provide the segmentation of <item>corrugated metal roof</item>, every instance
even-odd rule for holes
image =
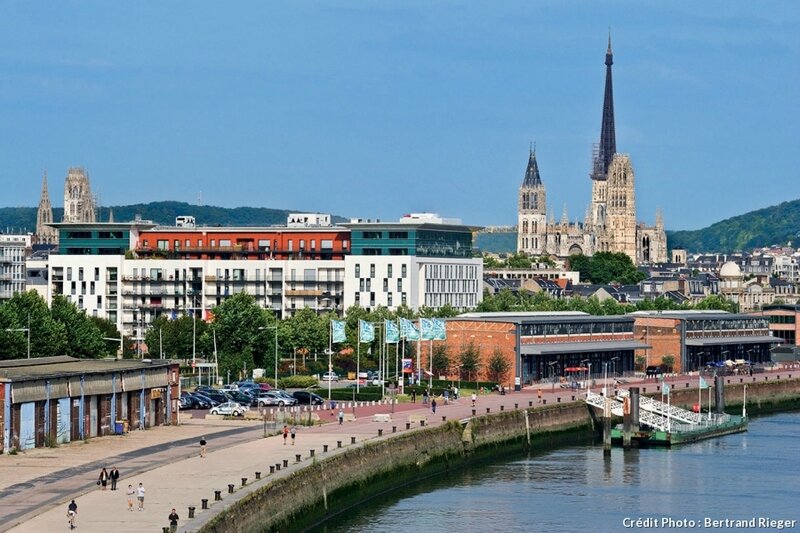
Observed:
[[[0,362],[0,377],[13,381],[58,377],[83,374],[107,373],[119,371],[164,367],[170,366],[173,362],[169,360],[122,360],[90,359],[80,359],[67,356],[50,357],[14,360],[8,360]]]

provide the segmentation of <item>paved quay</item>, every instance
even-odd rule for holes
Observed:
[[[179,531],[193,531],[200,522],[206,520],[246,492],[267,483],[276,476],[288,475],[308,464],[311,449],[321,459],[348,449],[354,436],[357,446],[372,439],[391,438],[392,426],[403,433],[407,421],[412,420],[411,431],[419,429],[418,418],[425,417],[429,426],[441,425],[443,415],[449,420],[467,418],[473,414],[469,397],[462,397],[459,401],[448,405],[438,402],[436,415],[421,402],[398,404],[390,422],[377,422],[372,418],[375,413],[390,413],[392,406],[380,405],[356,408],[356,418],[339,425],[331,411],[319,411],[323,424],[313,427],[298,427],[296,445],[284,444],[280,434],[263,439],[263,424],[251,421],[192,420],[179,426],[136,431],[124,437],[108,437],[52,449],[31,450],[24,454],[0,457],[0,531],[29,532],[55,531],[67,527],[66,504],[74,497],[79,507],[77,522],[79,531],[116,532],[161,531],[168,523],[167,517],[174,506],[181,517]],[[499,412],[501,404],[508,411],[517,403],[520,408],[538,405],[537,388],[527,388],[522,391],[478,396],[476,413]],[[121,470],[119,491],[101,491],[95,484],[100,468],[116,466]],[[128,512],[125,491],[129,483],[137,486],[141,481],[146,489],[145,510]],[[582,392],[542,384],[543,398],[548,404],[571,401],[573,395],[579,398]],[[697,388],[698,377],[669,378],[671,386]],[[200,458],[198,441],[201,434],[207,437],[209,451],[206,458]],[[627,381],[625,385],[656,386],[656,381]],[[188,521],[188,506],[195,506],[197,519]],[[270,465],[281,464],[281,471],[270,476]],[[202,498],[209,499],[210,510],[201,510]],[[221,490],[222,502],[214,502],[214,490]],[[234,485],[235,494],[228,494],[228,484]],[[763,374],[754,376],[759,381],[771,376]],[[247,487],[241,491],[242,478],[247,478]],[[261,471],[262,480],[255,480],[255,471]],[[383,437],[378,437],[378,429],[383,429]],[[342,449],[337,449],[337,441],[342,441]],[[323,444],[328,446],[328,453],[323,453]],[[295,462],[298,453],[302,461]]]

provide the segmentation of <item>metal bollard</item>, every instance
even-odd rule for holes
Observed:
[[[339,440],[337,442],[337,448],[342,448],[342,442],[343,441]]]
[[[544,405],[546,404],[547,400],[543,398],[542,400],[542,404]]]
[[[310,457],[315,457],[315,451],[316,450],[312,449],[310,451]]]
[[[245,486],[248,478],[244,477],[242,479],[241,477],[241,482],[242,486]]]
[[[425,426],[425,420],[420,420],[420,426],[423,427]]]
[[[275,467],[276,471],[280,471],[281,467],[281,464],[280,463],[276,463]]]
[[[255,477],[257,480],[261,479],[261,472],[257,471],[256,473],[255,471]]]
[[[500,407],[500,411],[504,411],[504,405],[501,405]]]
[[[576,399],[574,395],[572,395],[571,398],[572,401],[576,401],[574,400]]]
[[[411,425],[408,421],[406,424],[406,430],[410,429],[410,425]]]
[[[392,433],[396,433],[397,429],[397,427],[396,426],[392,426]]]
[[[275,465],[271,465],[269,466],[270,470],[270,474],[274,474],[275,472]]]
[[[486,411],[487,414],[490,413],[491,408],[489,406],[488,408],[487,406]]]
[[[302,462],[301,461],[301,454],[296,454],[296,463]]]
[[[476,409],[472,409],[472,416],[476,416]]]
[[[561,403],[561,397],[559,397],[561,396],[557,397],[557,403]]]
[[[383,430],[384,429],[380,428],[378,430],[378,435],[379,437],[382,436],[383,432]]]
[[[289,460],[285,459],[283,461],[283,467],[288,467]]]
[[[355,444],[356,442],[356,437],[352,437],[351,435],[351,444]]]
[[[514,406],[515,409],[518,409],[519,405],[518,407],[518,403],[515,403]]]
[[[329,445],[325,444],[323,446],[323,452],[328,452],[328,446]]]
[[[221,493],[223,491],[219,490],[215,490],[214,492],[215,496],[215,501],[220,501],[222,500]]]
[[[234,484],[228,484],[228,493],[230,494],[234,492]]]
[[[445,422],[446,422],[447,418],[444,414],[442,417],[442,421]]]
[[[190,518],[190,519],[195,517],[195,507],[193,506],[189,506],[188,509],[188,518]]]
[[[201,509],[207,510],[208,508],[208,499],[201,499]]]
[[[527,402],[529,403],[529,407],[532,407],[533,403],[532,401]]]

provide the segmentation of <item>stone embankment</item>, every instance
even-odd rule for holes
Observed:
[[[407,432],[389,433],[320,460],[311,457],[308,466],[293,473],[249,488],[223,509],[211,515],[199,529],[203,532],[294,530],[320,523],[327,517],[396,487],[461,466],[468,462],[516,448],[583,442],[593,430],[593,417],[588,407],[579,400],[540,406],[525,396],[523,405],[473,409],[470,416]],[[726,378],[726,405],[730,408],[741,406],[745,384],[747,388],[748,415],[800,407],[800,372],[771,375],[769,380],[756,382],[748,376]],[[698,401],[697,381],[686,380],[672,384],[672,403],[689,407]],[[660,394],[659,382],[639,384],[647,395]]]

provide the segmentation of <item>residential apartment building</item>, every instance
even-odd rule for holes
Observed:
[[[0,234],[0,301],[11,299],[16,292],[25,292],[26,282],[26,255],[31,248],[31,235],[21,234]]]

